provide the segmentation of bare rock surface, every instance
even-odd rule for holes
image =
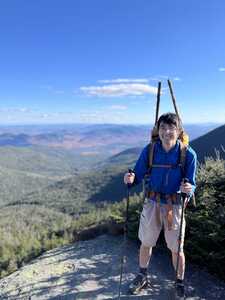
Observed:
[[[0,280],[0,300],[43,300],[49,299],[56,300],[71,300],[86,299],[84,300],[118,299],[121,255],[123,254],[123,236],[118,236],[103,235],[91,240],[78,242],[71,245],[58,248],[49,251],[14,273]],[[150,266],[150,273],[151,287],[143,291],[137,296],[129,296],[127,293],[128,284],[134,277],[138,268],[138,247],[136,243],[128,241],[126,249],[126,262],[124,266],[124,271],[121,290],[121,300],[129,299],[133,300],[138,299],[160,299],[158,300],[170,299],[173,291],[173,284],[174,274],[168,254],[164,251],[156,249],[153,253]],[[225,299],[225,283],[189,264],[186,271],[187,299]]]

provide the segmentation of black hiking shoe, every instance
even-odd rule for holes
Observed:
[[[131,283],[129,286],[129,292],[133,294],[137,293],[138,292],[143,288],[148,286],[149,284],[148,278],[147,277],[147,273],[146,275],[141,273],[138,273],[138,274],[135,278]]]
[[[179,298],[183,298],[184,300],[185,294],[185,288],[184,284],[182,280],[177,280],[175,284],[176,293]]]

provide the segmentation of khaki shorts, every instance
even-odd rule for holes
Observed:
[[[178,252],[178,242],[180,225],[181,215],[181,205],[173,205],[173,216],[172,229],[168,231],[168,227],[166,213],[167,212],[165,204],[160,204],[160,225],[158,220],[157,222],[156,202],[150,199],[146,199],[143,208],[140,220],[138,236],[143,245],[150,247],[154,247],[155,246],[162,228],[164,228],[164,234],[167,246],[172,252]],[[185,232],[185,220],[184,218],[183,225],[181,247],[180,251],[183,252],[183,247]]]

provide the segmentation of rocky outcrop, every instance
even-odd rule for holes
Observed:
[[[158,299],[163,300],[168,298],[172,291],[174,274],[168,253],[159,249],[155,249],[151,262],[150,270],[151,288],[142,292],[139,296],[130,298],[126,295],[128,282],[133,279],[137,270],[138,260],[138,247],[136,243],[128,241],[125,249],[122,236],[102,235],[96,238],[86,241],[82,241],[66,246],[54,249],[49,251],[14,273],[0,280],[1,299],[8,300],[43,300],[47,299],[58,300],[86,300],[117,299],[119,286],[121,256],[125,251],[127,258],[124,267],[124,272],[122,284],[122,294],[121,299]],[[195,267],[188,264],[186,275],[186,280],[190,299],[225,299],[225,283],[220,282],[215,278],[207,273]]]

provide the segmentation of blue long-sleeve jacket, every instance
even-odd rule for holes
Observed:
[[[177,167],[169,168],[160,167],[152,168],[148,182],[148,190],[158,192],[165,194],[172,194],[178,192],[180,189],[181,182],[183,177],[187,178],[192,185],[192,192],[194,192],[196,185],[195,179],[197,159],[195,151],[189,146],[187,147],[185,163],[184,170],[184,174],[182,174],[181,166],[178,166],[180,154],[180,144],[179,140],[174,147],[167,153],[163,148],[160,140],[156,142],[154,147],[153,164],[164,164],[166,165],[171,164]],[[143,150],[135,166],[134,170],[135,174],[135,178],[134,185],[139,184],[148,172],[149,164],[149,144]]]

